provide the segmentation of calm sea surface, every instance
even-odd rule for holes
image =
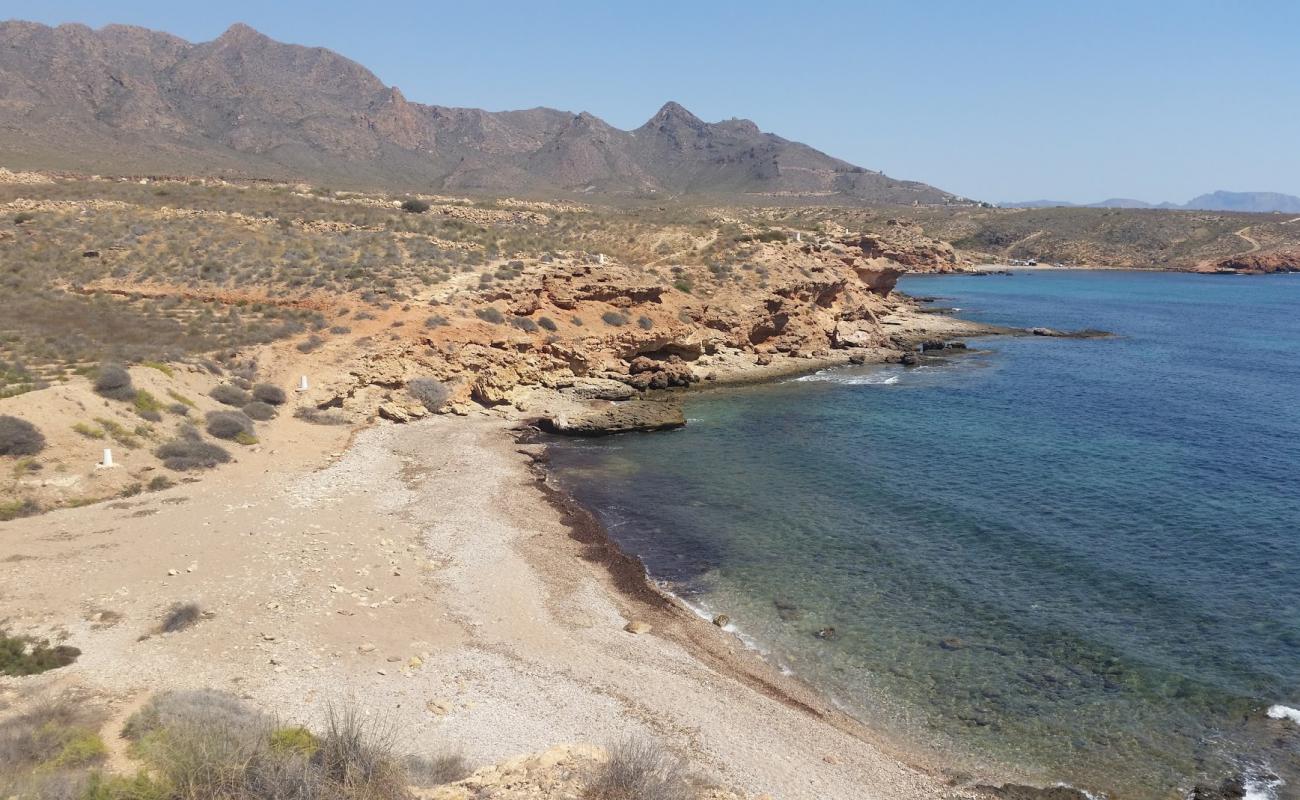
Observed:
[[[1248,277],[1119,272],[1073,272],[999,277],[907,278],[900,288],[960,308],[962,316],[994,323],[1111,330],[1114,339],[995,338],[971,343],[987,351],[932,366],[849,368],[761,387],[695,395],[687,402],[688,427],[683,431],[556,443],[552,459],[558,479],[599,514],[621,545],[644,559],[652,574],[705,613],[726,612],[742,635],[775,662],[816,684],[851,712],[957,764],[1009,765],[1038,778],[1131,797],[1176,797],[1193,783],[1235,772],[1253,776],[1254,797],[1300,797],[1300,729],[1263,716],[1268,705],[1300,703],[1300,276]]]

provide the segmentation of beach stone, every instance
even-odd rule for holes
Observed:
[[[376,648],[374,644],[366,643],[361,645],[357,648],[358,652],[363,653],[367,653],[374,652]]]
[[[956,637],[946,637],[939,642],[939,646],[944,650],[953,651],[963,649],[965,646],[961,639]]]
[[[629,622],[624,626],[623,630],[630,633],[638,635],[648,633],[653,629],[650,624],[638,620],[634,620]]]
[[[917,353],[909,351],[903,354],[899,362],[900,363],[905,366],[920,366],[923,362],[922,357]]]
[[[714,617],[712,621],[715,626],[722,628],[727,626],[730,622],[730,617],[726,614],[719,614]]]

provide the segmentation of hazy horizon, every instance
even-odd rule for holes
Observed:
[[[351,4],[261,4],[238,0],[216,7],[193,8],[144,0],[105,7],[82,0],[53,0],[14,17],[43,23],[130,24],[166,31],[193,41],[208,41],[238,21],[282,41],[328,48],[361,63],[416,102],[504,110],[542,106],[592,113],[623,129],[636,128],[672,99],[707,121],[743,116],[764,129],[865,167],[991,202],[1049,200],[1088,203],[1119,197],[1178,204],[1212,190],[1300,193],[1300,159],[1288,158],[1300,117],[1300,91],[1291,78],[1300,70],[1300,59],[1285,40],[1300,22],[1300,8],[1278,3],[1258,3],[1245,13],[1222,2],[1148,3],[1138,10],[1110,1],[1067,10],[1017,2],[989,8],[939,2],[922,9],[895,4],[826,6],[817,14],[792,14],[770,3],[700,8],[678,2],[634,9],[582,2],[557,10],[509,3],[488,8],[393,3],[382,14]]]

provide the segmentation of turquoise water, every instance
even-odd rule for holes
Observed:
[[[848,710],[955,764],[1009,765],[1042,781],[1061,781],[1126,798],[1179,796],[1195,781],[1254,775],[1262,796],[1300,797],[1300,734],[1292,724],[1263,718],[1267,704],[1300,704],[1300,278],[1073,271],[997,277],[907,278],[902,290],[940,297],[967,317],[994,323],[1111,330],[1117,339],[994,338],[971,343],[987,351],[917,369],[848,368],[768,386],[694,395],[687,403],[688,427],[683,431],[556,443],[552,458],[558,479],[599,514],[621,545],[644,559],[652,574],[704,611],[728,613],[739,632],[776,662],[818,685]],[[1265,771],[1287,781],[1266,790]]]

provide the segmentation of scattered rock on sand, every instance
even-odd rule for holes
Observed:
[[[626,401],[574,412],[566,412],[540,420],[541,427],[549,432],[574,436],[597,436],[636,431],[654,431],[685,427],[686,420],[680,406],[672,403],[655,401]]]
[[[634,634],[644,634],[652,631],[652,626],[644,621],[634,620],[627,623],[624,627],[624,631]]]
[[[714,625],[721,628],[726,627],[730,622],[730,617],[726,614],[719,614],[714,617],[712,621]]]

